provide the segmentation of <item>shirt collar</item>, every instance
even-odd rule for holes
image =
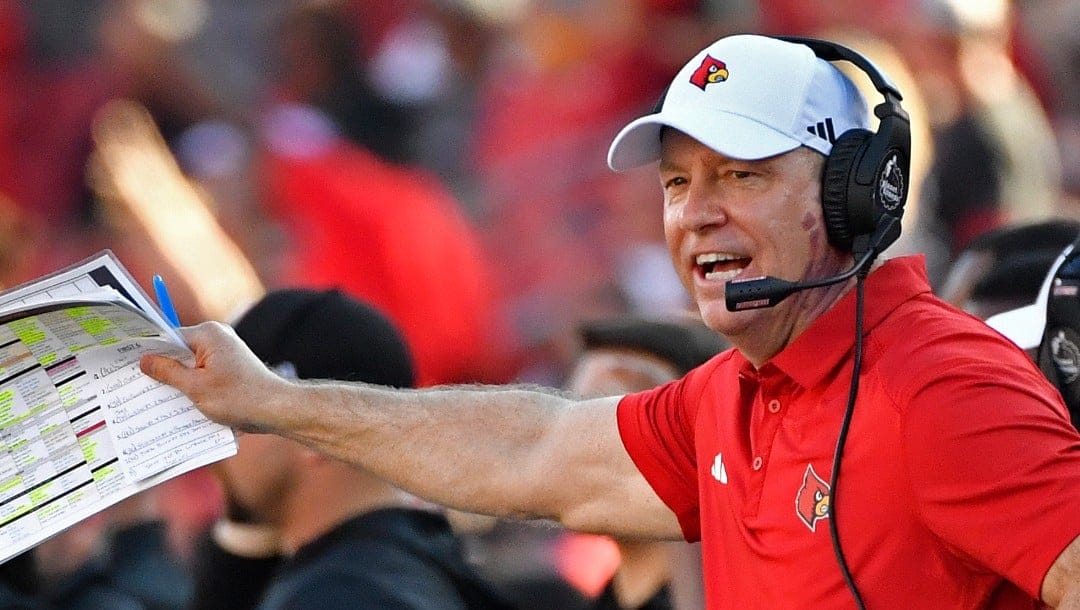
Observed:
[[[842,362],[854,347],[856,291],[852,289],[837,303],[816,320],[797,338],[763,366],[774,366],[803,387],[812,387]],[[922,294],[932,292],[927,276],[924,255],[914,255],[888,260],[870,274],[865,281],[864,322],[864,334],[869,333],[891,312],[904,302]]]

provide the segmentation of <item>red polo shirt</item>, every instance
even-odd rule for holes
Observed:
[[[921,257],[891,260],[870,275],[866,284],[864,361],[857,403],[845,450],[836,511],[843,550],[863,598],[869,608],[1032,608],[1047,569],[1080,530],[1080,435],[1071,427],[1064,403],[1022,351],[974,318],[952,308],[932,296]],[[687,540],[702,540],[708,608],[838,608],[853,604],[835,560],[829,536],[829,487],[834,449],[848,395],[852,364],[855,295],[853,291],[758,371],[737,351],[727,351],[676,382],[622,399],[617,416],[626,450],[659,495],[677,515]]]

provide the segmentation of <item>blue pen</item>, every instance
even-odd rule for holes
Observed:
[[[155,274],[152,279],[155,294],[159,305],[167,320],[171,323],[174,328],[179,328],[181,324],[170,296],[164,281],[160,275]]]

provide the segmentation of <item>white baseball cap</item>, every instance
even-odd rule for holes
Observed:
[[[749,160],[767,158],[805,145],[828,156],[837,137],[851,129],[870,129],[869,114],[866,102],[854,83],[832,64],[818,57],[805,45],[764,36],[743,34],[726,37],[715,42],[686,63],[669,86],[656,110],[629,123],[614,139],[608,152],[608,165],[617,172],[657,161],[660,156],[660,132],[665,126],[677,129],[730,158]]]
[[[1073,262],[1080,257],[1080,251],[1076,250],[1077,242],[1065,248],[1052,265],[1040,289],[1035,302],[1029,305],[1000,313],[987,319],[986,323],[1024,349],[1033,349],[1039,347],[1042,342],[1046,329],[1051,300],[1066,299],[1077,300],[1079,290],[1076,281],[1063,282],[1061,277],[1066,261]],[[1074,327],[1080,328],[1080,319],[1068,321]]]

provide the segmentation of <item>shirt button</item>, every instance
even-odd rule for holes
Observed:
[[[768,408],[769,412],[774,414],[779,412],[781,408],[781,404],[779,400],[773,399],[768,404]]]
[[[753,470],[757,471],[761,469],[763,464],[763,459],[759,456],[754,458],[752,466]]]

